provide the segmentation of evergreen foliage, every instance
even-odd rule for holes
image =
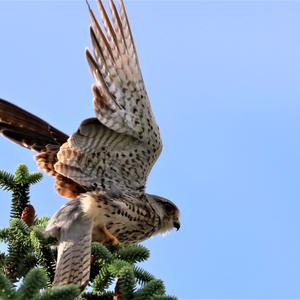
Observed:
[[[68,285],[63,287],[55,288],[48,288],[49,283],[47,273],[43,269],[35,268],[30,270],[24,278],[23,282],[20,287],[16,289],[9,279],[0,273],[0,299],[3,300],[63,300],[74,300],[80,293],[80,289],[75,285]]]
[[[11,218],[20,218],[23,210],[29,202],[29,191],[30,185],[34,184],[38,182],[42,179],[42,173],[35,173],[29,174],[28,169],[25,165],[21,164],[16,169],[15,175],[10,174],[4,171],[0,171],[0,187],[5,190],[12,192],[12,199]]]
[[[176,300],[175,297],[166,296],[163,282],[157,279],[151,274],[135,264],[149,259],[149,250],[140,245],[130,246],[122,246],[122,245],[106,247],[96,242],[92,243],[91,256],[91,267],[89,287],[83,293],[76,285],[69,285],[61,287],[51,287],[55,271],[56,248],[53,244],[53,239],[44,237],[43,232],[50,218],[44,217],[40,218],[29,216],[27,214],[35,214],[34,209],[29,200],[29,189],[31,185],[41,180],[41,173],[29,174],[27,166],[21,165],[17,168],[15,175],[0,170],[0,188],[12,193],[11,218],[9,227],[0,230],[0,241],[7,243],[7,253],[0,253],[0,299],[7,300],[43,300],[68,299],[87,300],[91,299],[104,300]],[[111,289],[115,285],[114,291]]]

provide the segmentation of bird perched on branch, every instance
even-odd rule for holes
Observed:
[[[55,178],[56,189],[59,194],[71,200],[50,219],[45,233],[56,237],[59,243],[58,254],[54,285],[74,283],[84,288],[89,278],[91,240],[114,244],[132,244],[142,241],[156,234],[166,232],[174,228],[180,229],[179,211],[175,204],[163,197],[147,194],[145,188],[147,177],[152,167],[161,153],[162,147],[160,133],[153,114],[143,80],[137,54],[124,5],[121,0],[118,9],[113,1],[109,1],[111,17],[107,13],[102,2],[97,1],[103,24],[100,24],[88,3],[88,8],[91,18],[90,34],[93,47],[93,54],[86,49],[86,57],[95,82],[92,87],[94,108],[96,117],[84,120],[75,133],[69,136],[32,114],[4,100],[0,100],[0,130],[2,135],[17,143],[38,153],[35,158],[39,167]]]

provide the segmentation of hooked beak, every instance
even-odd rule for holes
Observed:
[[[174,229],[175,227],[177,231],[180,229],[180,223],[178,220],[177,222],[174,222],[173,227],[174,225]]]

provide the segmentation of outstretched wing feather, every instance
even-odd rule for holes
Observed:
[[[98,5],[104,26],[100,25],[90,6],[89,10],[92,23],[90,30],[91,39],[93,47],[93,54],[87,49],[86,56],[90,69],[95,81],[92,89],[94,97],[93,101],[97,119],[89,119],[84,121],[77,130],[61,148],[58,154],[58,161],[55,166],[56,171],[83,186],[88,190],[94,189],[111,190],[119,192],[143,193],[148,174],[160,154],[162,146],[159,130],[154,118],[145,88],[131,31],[123,2],[120,2],[120,10],[118,11],[114,2],[109,0],[109,5],[111,12],[111,19],[108,15],[102,2],[98,0]]]
[[[94,58],[87,49],[87,57],[92,74],[95,80],[95,84],[93,88],[96,115],[100,122],[115,131],[128,134],[144,142],[146,147],[150,141],[151,147],[160,150],[162,146],[158,127],[154,118],[142,76],[134,43],[130,27],[124,5],[121,0],[119,13],[114,2],[110,0],[109,4],[112,16],[111,21],[101,0],[98,3],[105,31],[104,32],[91,9],[89,7],[92,21],[91,30],[91,38],[94,51]],[[104,97],[97,97],[100,95],[104,95]],[[158,157],[160,151],[156,152]]]
[[[88,190],[98,189],[103,190],[110,190],[118,193],[123,192],[141,193],[144,188],[149,170],[145,161],[151,161],[151,156],[144,149],[142,142],[126,134],[118,133],[101,124],[95,117],[82,122],[78,131],[69,138],[68,142],[63,145],[57,155],[59,160],[55,165],[55,170],[66,177],[70,178]]]
[[[0,99],[0,133],[6,137],[24,147],[37,152],[46,151],[46,145],[61,145],[68,139],[67,135],[55,128],[45,121],[23,109],[5,100]]]

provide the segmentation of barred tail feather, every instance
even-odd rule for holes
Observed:
[[[81,207],[80,198],[69,202],[65,205],[52,217],[48,223],[45,234],[56,237],[59,243],[58,248],[58,252],[55,276],[53,284],[55,286],[60,286],[71,283],[76,284],[82,288],[86,286],[89,280],[91,244],[92,226],[92,221],[84,213]]]
[[[58,257],[53,286],[59,286],[73,283],[77,285],[82,288],[86,286],[89,280],[90,266],[91,242],[91,231],[87,229],[87,233],[82,231],[82,234],[77,234],[76,238],[72,237],[74,231],[72,228],[72,232],[66,232],[62,240],[59,245],[58,250]]]
[[[46,145],[60,145],[64,143],[68,138],[68,136],[41,119],[36,116],[13,104],[5,100],[0,99],[0,133],[7,138],[20,145],[31,150],[39,152],[46,151]]]

